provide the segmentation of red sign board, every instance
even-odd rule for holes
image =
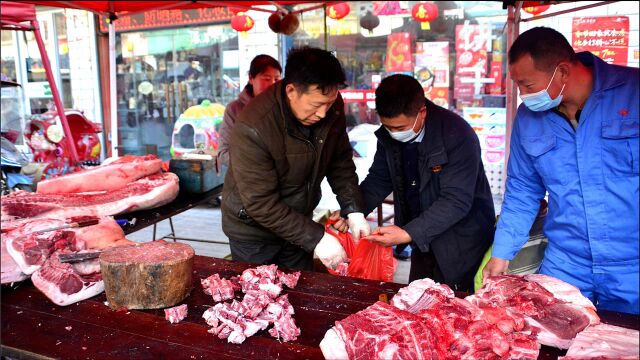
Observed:
[[[628,62],[629,30],[629,18],[625,16],[609,16],[607,17],[579,17],[573,18],[572,33],[572,46],[576,52],[583,51],[588,51],[601,58],[609,63],[626,66]]]
[[[190,9],[182,10],[178,9],[168,10],[152,10],[141,13],[137,13],[130,15],[120,15],[114,23],[116,31],[130,31],[164,27],[170,27],[199,24],[203,23],[226,22],[230,21],[234,14],[229,11],[227,7],[217,7],[213,8]],[[101,17],[100,28],[101,32],[108,32],[108,26],[106,18]]]
[[[413,73],[413,63],[412,48],[411,33],[401,32],[399,33],[393,33],[388,36],[387,47],[387,51],[385,65],[385,69],[387,73],[400,72],[409,72]]]

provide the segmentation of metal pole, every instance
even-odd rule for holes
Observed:
[[[111,109],[110,111],[111,139],[111,156],[118,156],[118,132],[117,109],[117,96],[116,63],[116,40],[115,27],[112,19],[109,22],[109,76],[110,82],[109,86],[110,100],[109,105]]]
[[[63,105],[60,96],[52,71],[50,62],[40,33],[38,21],[32,19],[31,24],[42,59],[43,65],[45,68],[45,74],[50,85],[55,106],[65,134],[65,141],[69,141],[69,146],[72,165],[75,166],[78,161],[78,157],[75,145],[75,142],[72,136],[67,120]]]
[[[328,50],[328,38],[327,25],[327,21],[326,8],[327,8],[326,4],[327,3],[323,4],[323,20],[324,40],[324,49],[327,50]]]
[[[511,78],[509,70],[507,71],[506,84],[506,133],[505,156],[505,168],[502,173],[502,191],[504,192],[507,174],[507,167],[510,151],[510,140],[517,109],[517,87]],[[507,33],[507,52],[519,34],[519,15],[522,2],[517,2],[517,6],[508,6]]]

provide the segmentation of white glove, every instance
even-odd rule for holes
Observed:
[[[348,220],[347,220],[349,228],[352,232],[353,238],[357,245],[359,241],[360,237],[365,237],[371,234],[371,230],[369,224],[365,218],[363,213],[355,212],[348,214]]]
[[[347,258],[347,255],[339,240],[332,235],[325,232],[323,237],[314,249],[314,257],[319,259],[327,268],[331,268],[333,270],[341,263],[346,262]]]

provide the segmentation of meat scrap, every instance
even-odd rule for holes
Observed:
[[[165,319],[172,323],[172,324],[177,323],[181,321],[187,316],[188,310],[187,304],[183,304],[178,306],[177,306],[165,309],[164,308],[165,315]]]
[[[205,279],[201,279],[201,283],[205,294],[211,295],[214,301],[217,302],[233,299],[234,297],[234,291],[240,289],[239,283],[222,278],[220,278],[219,274],[215,274]]]
[[[202,280],[205,293],[213,296],[215,301],[231,299],[234,297],[233,290],[241,288],[244,294],[242,301],[235,300],[225,303],[218,303],[204,312],[203,317],[211,329],[207,330],[221,339],[226,339],[231,343],[239,344],[243,342],[249,337],[273,324],[275,326],[268,332],[274,337],[283,341],[294,341],[300,333],[300,329],[296,325],[293,318],[294,310],[288,300],[287,295],[280,295],[283,285],[292,288],[296,287],[301,272],[289,274],[277,270],[277,265],[266,265],[245,270],[239,278],[229,280],[219,277],[219,273]]]

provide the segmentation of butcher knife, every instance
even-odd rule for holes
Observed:
[[[93,251],[95,252],[74,253],[58,254],[59,261],[62,263],[72,263],[84,261],[94,259],[99,257],[102,251]]]
[[[80,228],[95,225],[99,223],[99,219],[97,218],[89,218],[91,219],[86,219],[75,222],[70,223],[56,227],[48,228],[35,231],[37,233],[41,233],[72,228]]]

